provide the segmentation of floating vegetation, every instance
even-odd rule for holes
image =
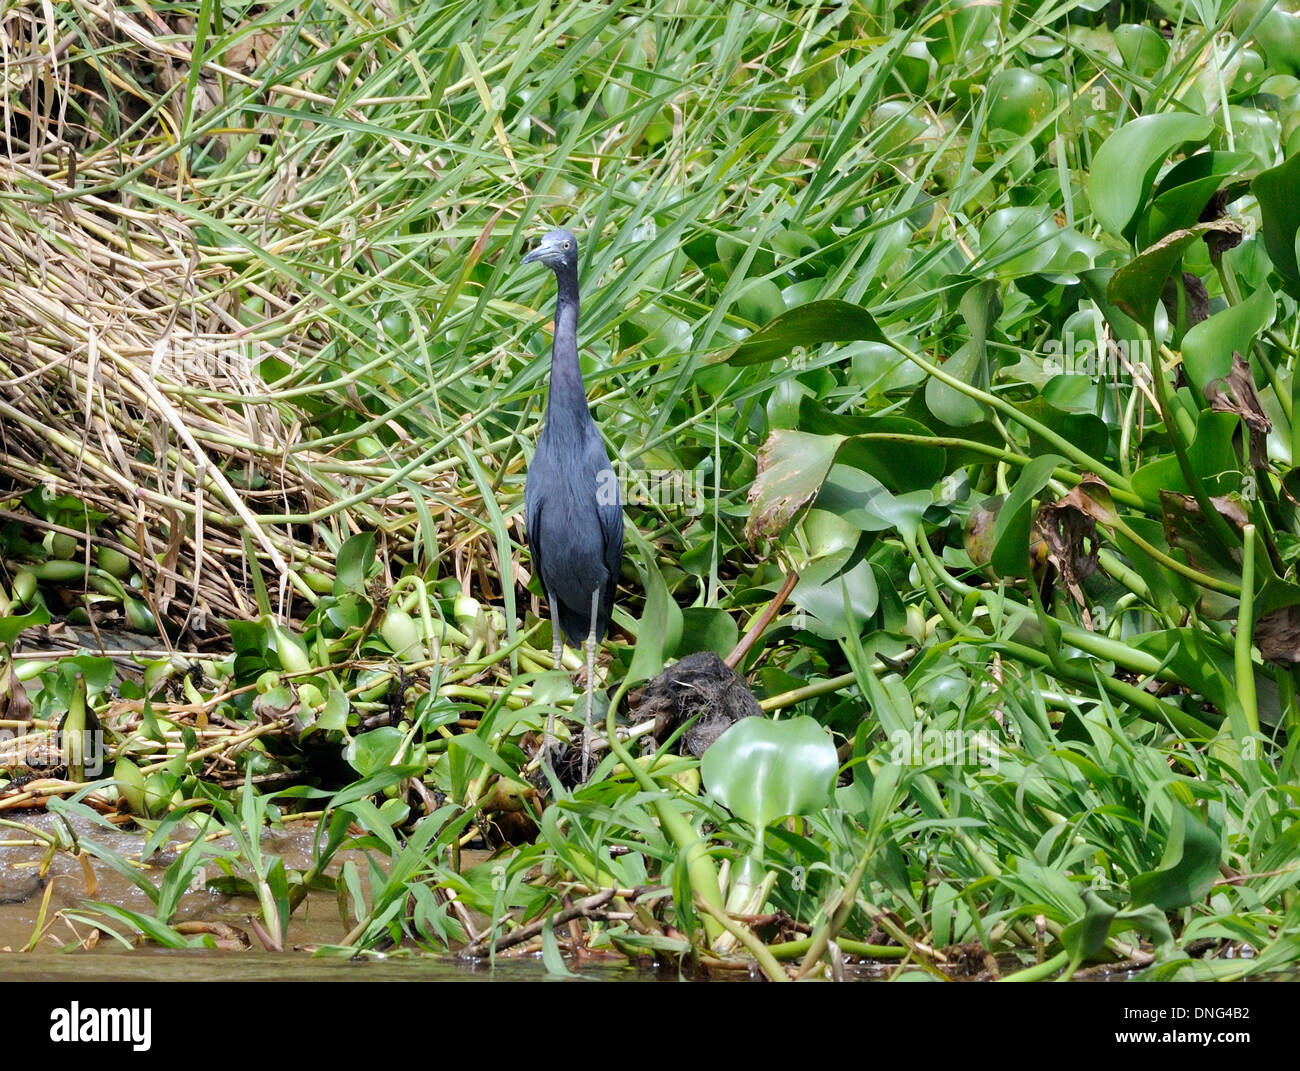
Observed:
[[[0,897],[35,911],[20,947],[289,948],[311,892],[337,903],[338,927],[301,944],[323,955],[538,957],[556,975],[592,961],[664,961],[762,977],[1066,978],[1135,970],[1152,979],[1229,978],[1293,968],[1300,954],[1297,776],[1300,486],[1295,476],[1300,78],[1293,13],[1243,4],[1224,13],[949,3],[577,2],[546,11],[507,5],[92,5],[23,1],[2,16],[6,142],[0,165],[0,828],[22,859]],[[612,625],[589,683],[576,651],[554,670],[545,598],[522,540],[523,477],[542,416],[551,291],[514,270],[525,241],[558,225],[581,236],[584,383],[622,486],[628,550]],[[241,911],[196,927],[181,906],[192,891],[237,898]],[[595,767],[542,761],[548,722]],[[303,858],[276,846],[285,827],[311,831]],[[110,872],[135,898],[99,895]]]

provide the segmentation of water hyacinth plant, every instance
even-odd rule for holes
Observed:
[[[1138,968],[1152,978],[1237,978],[1300,959],[1295,740],[1299,537],[1296,416],[1300,39],[1289,4],[1091,4],[650,0],[627,4],[217,4],[16,4],[5,18],[7,150],[0,160],[0,611],[0,818],[47,869],[70,857],[126,878],[146,899],[40,912],[28,947],[104,938],[181,948],[227,940],[177,916],[193,884],[232,897],[232,925],[264,948],[285,948],[310,896],[328,896],[340,919],[321,952],[501,956],[536,952],[555,974],[581,969],[579,950],[787,978],[846,972],[1041,979]],[[599,675],[610,683],[590,779],[550,776],[537,751],[545,724],[573,714],[578,656],[552,669],[550,628],[522,536],[523,476],[542,416],[551,292],[514,271],[524,243],[557,225],[582,236],[583,377],[612,458],[646,493],[625,494],[628,559]],[[729,657],[763,711],[722,733],[701,758],[636,710],[647,681],[699,651]],[[264,831],[311,828],[311,858],[288,861]],[[101,733],[104,769],[66,755],[64,733]],[[121,828],[140,831],[138,853],[107,846]]]

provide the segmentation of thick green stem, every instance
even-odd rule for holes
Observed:
[[[1253,735],[1259,733],[1259,722],[1256,695],[1254,667],[1251,651],[1253,638],[1255,553],[1254,525],[1247,525],[1243,531],[1242,593],[1238,616],[1234,658],[1237,696],[1245,716],[1246,731]],[[1249,754],[1247,741],[1239,741],[1243,757]]]
[[[1161,351],[1157,349],[1151,353],[1151,372],[1158,408],[1182,475],[1216,540],[1225,548],[1235,547],[1239,540],[1213,504],[1200,476],[1191,463],[1187,446],[1195,435],[1195,428],[1190,416],[1182,406],[1175,403],[1161,365]],[[1154,339],[1154,328],[1147,327],[1148,338]]]
[[[623,680],[609,705],[606,722],[607,741],[612,752],[623,764],[644,791],[652,794],[652,804],[662,826],[679,850],[679,864],[685,867],[692,892],[719,914],[725,914],[725,903],[719,885],[717,871],[703,841],[688,821],[675,809],[655,782],[627,751],[617,733],[616,712],[628,688],[628,680]],[[702,922],[710,943],[726,932],[717,915],[706,912]]]

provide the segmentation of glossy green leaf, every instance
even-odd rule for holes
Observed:
[[[1150,194],[1156,173],[1165,159],[1183,143],[1206,140],[1213,128],[1212,120],[1205,116],[1174,112],[1138,117],[1118,129],[1101,145],[1093,159],[1090,174],[1091,202],[1094,216],[1105,229],[1116,236],[1122,236]]]
[[[1273,321],[1277,306],[1273,293],[1267,289],[1258,289],[1239,304],[1224,309],[1192,327],[1184,336],[1182,348],[1183,359],[1188,378],[1202,393],[1210,382],[1227,376],[1232,366],[1232,355],[1234,351],[1247,355],[1251,352],[1253,341]]]
[[[954,427],[964,427],[985,418],[985,408],[978,400],[937,379],[927,381],[925,395],[927,404],[938,419]],[[981,389],[988,389],[989,375],[986,354],[983,345],[972,340],[960,346],[944,363],[944,370],[956,378]]]
[[[1297,258],[1297,236],[1300,231],[1300,199],[1296,192],[1300,187],[1300,154],[1293,156],[1279,166],[1260,172],[1252,182],[1252,189],[1259,203],[1262,220],[1261,233],[1269,256],[1282,279],[1285,289],[1294,297],[1300,298],[1300,262]]]
[[[1114,41],[1124,62],[1125,69],[1146,76],[1159,69],[1164,63],[1169,51],[1169,45],[1155,28],[1149,25],[1132,23],[1118,25],[1113,32]]]
[[[835,413],[806,399],[801,406],[801,425],[825,435],[832,433],[846,437],[835,457],[836,464],[855,467],[872,475],[893,492],[904,492],[930,487],[941,478],[951,463],[948,452],[933,441],[937,433],[920,420],[892,415],[855,416]],[[984,436],[972,430],[971,438],[983,441]]]
[[[67,709],[77,692],[92,697],[106,691],[116,678],[116,668],[111,658],[83,654],[61,659],[58,665],[54,692],[60,705]]]
[[[1053,219],[1050,210],[1043,207],[1016,206],[998,210],[990,215],[980,229],[980,249],[982,261],[1002,279],[1012,279],[1046,270],[1053,263],[1062,231]]]
[[[817,499],[816,509],[833,513],[858,530],[872,532],[896,529],[905,532],[913,532],[924,512],[935,500],[930,490],[919,490],[895,495],[878,480],[862,468],[836,464]]]
[[[809,564],[803,569],[799,582],[791,596],[792,602],[810,613],[817,621],[805,624],[809,630],[829,638],[837,638],[860,632],[864,623],[876,611],[879,595],[875,575],[870,563],[864,559],[846,570],[852,552],[845,552]],[[824,628],[816,627],[819,621]]]
[[[833,804],[832,790],[839,764],[833,740],[827,730],[810,717],[802,716],[780,721],[757,717],[741,719],[727,730],[708,748],[701,761],[701,774],[707,790],[738,817],[760,832],[778,818],[813,814]]]
[[[884,343],[888,341],[869,312],[861,306],[835,299],[813,302],[793,309],[775,318],[742,342],[727,359],[732,365],[749,365],[788,356],[798,347],[810,347],[830,342],[871,341]]]
[[[924,379],[925,372],[887,343],[864,341],[846,344],[845,350],[849,357],[849,380],[869,396],[883,394],[891,390],[903,389]]]
[[[38,605],[28,613],[19,615],[0,616],[0,646],[7,647],[12,647],[15,641],[22,632],[28,628],[44,625],[50,622],[49,613],[43,605]]]
[[[1241,490],[1241,463],[1233,449],[1232,437],[1239,418],[1231,413],[1205,411],[1198,416],[1196,435],[1186,450],[1191,469],[1205,481],[1212,496]],[[1133,474],[1132,483],[1135,492],[1149,501],[1157,501],[1162,491],[1191,492],[1177,458],[1171,454],[1165,454],[1137,469]]]
[[[1000,576],[1029,576],[1029,539],[1033,517],[1032,510],[1033,501],[1046,485],[1056,467],[1066,464],[1065,459],[1055,455],[1045,455],[1035,459],[1025,466],[1000,511],[994,529],[994,547],[990,561],[993,568]]]
[[[321,731],[341,731],[346,729],[350,705],[346,693],[337,686],[331,685],[328,692],[325,703],[312,728]]]
[[[352,535],[339,549],[336,560],[336,574],[334,586],[334,594],[341,595],[349,592],[361,595],[366,595],[366,581],[375,562],[375,533],[371,530]]]
[[[719,607],[690,607],[682,610],[682,636],[675,653],[679,658],[691,653],[702,651],[712,651],[725,657],[735,646],[739,638],[739,628],[734,616]]]
[[[1074,413],[1066,412],[1052,405],[1045,398],[1037,397],[1017,404],[1016,408],[1029,417],[1062,435],[1081,450],[1100,461],[1106,457],[1111,433],[1103,420],[1091,413]],[[1036,454],[1050,452],[1051,445],[1031,430],[1030,437],[1031,451]]]
[[[647,554],[643,560],[649,564],[639,569],[646,596],[645,604],[637,629],[637,640],[628,672],[628,680],[634,683],[651,679],[661,672],[667,660],[677,649],[682,633],[682,612],[669,591],[652,554]]]
[[[989,81],[986,92],[988,103],[988,123],[990,127],[1009,130],[1020,135],[1025,135],[1051,112],[1056,103],[1051,85],[1040,75],[1028,70],[1017,68],[1009,68],[999,72]]]
[[[117,784],[119,792],[133,814],[142,815],[147,814],[145,807],[145,780],[138,766],[123,755],[116,760],[113,770],[113,779]]]
[[[1178,163],[1161,179],[1150,205],[1142,217],[1137,230],[1137,239],[1141,247],[1150,246],[1170,232],[1191,227],[1197,223],[1216,192],[1238,178],[1245,185],[1241,176],[1252,159],[1248,154],[1222,151],[1208,151],[1198,153]]]
[[[992,280],[983,280],[971,286],[962,295],[959,307],[971,337],[944,362],[944,370],[953,377],[982,390],[987,390],[990,382],[990,372],[987,345],[988,332],[1002,309],[999,284]],[[926,384],[925,399],[930,412],[941,421],[953,427],[964,427],[986,418],[984,405],[978,400],[937,379],[931,379]],[[1031,240],[1028,236],[1021,234],[1013,248]],[[996,252],[986,249],[985,256],[996,256]],[[1007,222],[1006,226],[1014,230],[1014,223]],[[1000,229],[995,234],[1006,237]]]
[[[1202,822],[1196,813],[1177,802],[1173,808],[1171,827],[1160,867],[1135,876],[1130,883],[1130,890],[1134,904],[1150,903],[1164,911],[1174,911],[1202,901],[1219,875],[1220,839],[1217,833]]]
[[[344,751],[344,757],[362,777],[374,774],[391,764],[396,755],[404,737],[402,731],[393,726],[382,726],[353,738]]]

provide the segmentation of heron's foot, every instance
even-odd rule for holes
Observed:
[[[575,733],[568,723],[571,719],[563,716],[557,717],[553,714],[548,717],[545,728],[539,733],[529,734],[528,739],[532,744],[530,759],[524,768],[526,774],[540,776],[541,770],[549,768],[554,775],[565,762],[566,753],[571,749]],[[543,783],[530,775],[530,780],[539,785]]]
[[[588,671],[587,665],[585,663],[572,673],[572,678],[576,686],[585,688],[589,682]],[[594,671],[591,678],[591,684],[598,685],[602,676],[602,672],[598,657],[593,666]]]
[[[539,747],[528,768],[536,768],[537,778],[532,782],[541,786],[544,780],[542,772],[545,763],[549,763],[549,767],[557,780],[567,788],[574,788],[587,782],[609,748],[602,720],[597,726],[572,726],[573,734],[571,738],[562,734],[554,741],[553,749],[546,759],[542,759],[543,747]],[[619,728],[619,738],[625,740],[636,734],[629,729]]]

